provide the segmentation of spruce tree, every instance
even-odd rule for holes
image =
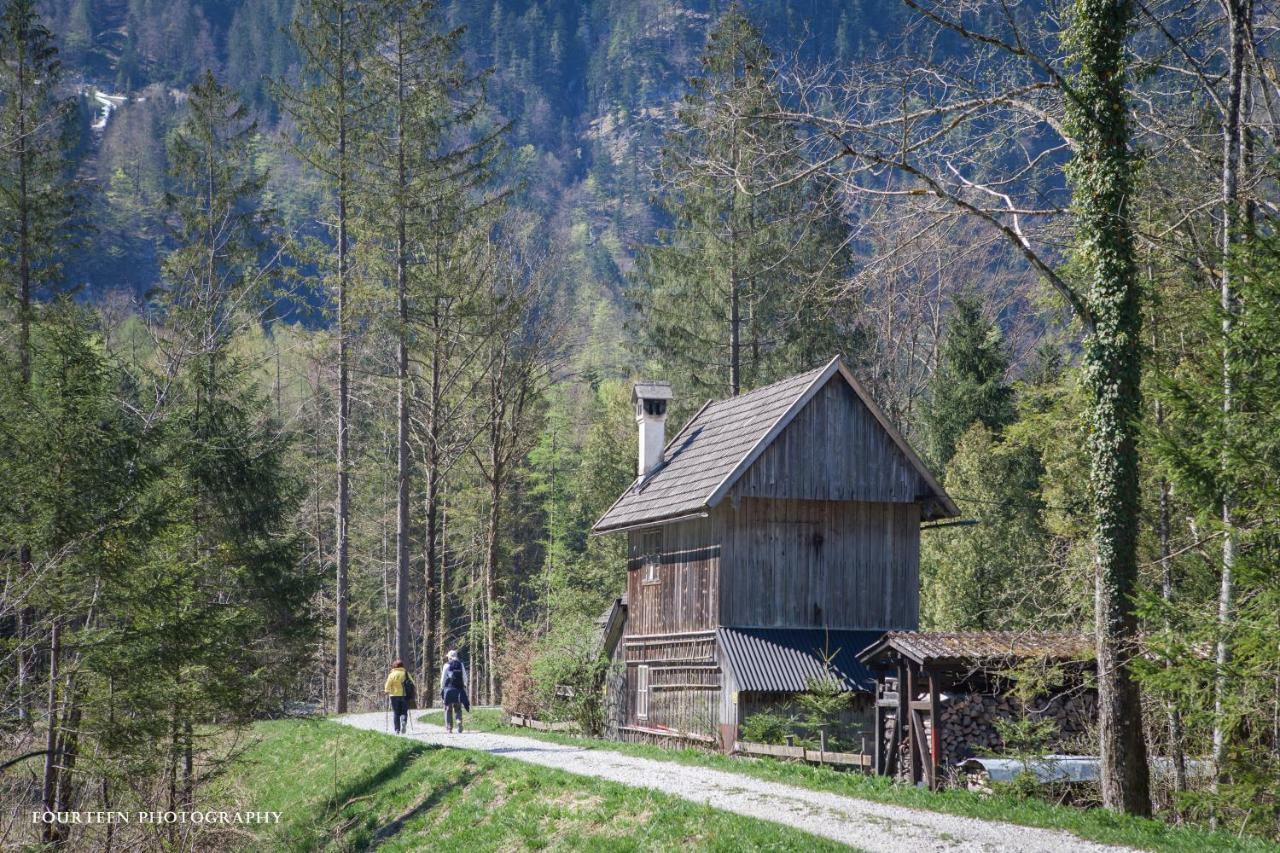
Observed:
[[[396,316],[388,323],[395,337],[396,415],[396,655],[412,667],[410,560],[413,459],[411,453],[411,350],[425,356],[429,363],[427,461],[428,540],[426,544],[424,660],[439,661],[435,640],[436,503],[438,498],[438,458],[436,426],[440,377],[440,337],[447,332],[433,323],[440,301],[454,296],[463,281],[451,272],[474,219],[493,199],[482,192],[502,129],[482,133],[475,125],[486,103],[478,79],[468,74],[458,55],[461,31],[442,32],[435,3],[386,0],[379,19],[381,48],[369,56],[365,69],[375,131],[364,135],[362,155],[368,174],[355,196],[357,224],[367,268],[388,285]]]
[[[33,0],[9,0],[0,16],[0,279],[3,283],[3,299],[16,315],[19,381],[24,388],[31,379],[31,333],[34,299],[60,282],[60,262],[73,240],[66,227],[76,212],[78,197],[70,153],[73,141],[70,122],[74,115],[71,102],[61,98],[57,90],[63,71],[52,34],[43,23]],[[19,648],[16,658],[19,714],[26,715],[28,700],[24,686],[29,665],[25,648]],[[19,541],[16,546],[19,571],[25,574],[31,569],[31,544]],[[19,613],[18,634],[25,635],[36,615],[25,607]]]
[[[65,227],[76,210],[77,194],[70,154],[73,138],[69,121],[75,115],[71,104],[57,93],[63,72],[52,33],[44,25],[33,0],[9,0],[0,19],[0,247],[0,272],[6,280],[6,296],[17,302],[18,348],[23,383],[29,380],[30,338],[33,298],[59,281],[60,261],[69,244]]]
[[[728,396],[809,367],[856,343],[849,326],[856,309],[836,299],[849,259],[842,228],[835,210],[833,186],[819,178],[775,186],[781,177],[799,171],[796,137],[768,117],[782,109],[771,56],[757,30],[735,4],[715,23],[700,61],[701,75],[689,81],[690,93],[679,107],[679,127],[668,135],[661,162],[662,206],[673,224],[659,233],[657,244],[641,247],[630,293],[638,312],[634,328],[644,353],[663,368],[688,381],[695,395]]]
[[[998,324],[984,316],[981,298],[966,292],[957,297],[947,319],[947,332],[939,351],[939,364],[931,382],[931,402],[924,418],[927,427],[931,461],[941,469],[947,466],[962,435],[976,422],[996,432],[1014,419],[1013,394],[1004,379],[1009,363]]]
[[[350,534],[350,351],[354,320],[351,309],[352,285],[352,220],[354,195],[363,176],[359,154],[370,124],[369,103],[363,70],[377,42],[379,5],[350,0],[304,0],[298,6],[292,32],[303,61],[300,86],[279,89],[283,107],[296,123],[299,139],[297,151],[307,165],[321,176],[330,192],[331,215],[328,219],[333,251],[326,252],[321,265],[329,290],[333,293],[337,344],[338,391],[337,396],[335,533],[334,556],[336,581],[334,690],[336,711],[345,714],[348,700],[348,626]]]
[[[1173,702],[1190,732],[1206,733],[1212,749],[1221,753],[1217,784],[1200,796],[1210,817],[1246,832],[1256,827],[1258,809],[1274,814],[1268,796],[1280,767],[1272,739],[1280,709],[1274,674],[1280,670],[1280,652],[1275,643],[1276,613],[1280,611],[1280,575],[1274,570],[1280,557],[1280,485],[1274,473],[1280,469],[1280,241],[1272,236],[1257,236],[1235,247],[1230,262],[1234,293],[1230,307],[1224,307],[1219,294],[1199,294],[1191,300],[1194,322],[1181,336],[1177,359],[1156,391],[1165,413],[1154,443],[1156,459],[1172,481],[1176,498],[1187,508],[1203,541],[1215,536],[1235,538],[1235,611],[1225,638],[1220,620],[1220,582],[1215,564],[1197,552],[1171,558],[1181,581],[1166,600],[1151,600],[1152,616],[1174,626],[1159,638],[1160,665],[1145,667],[1146,685]],[[1221,662],[1202,653],[1221,640],[1232,647],[1229,679],[1220,680]],[[1232,518],[1222,517],[1222,494],[1232,495]],[[1213,702],[1206,701],[1205,685],[1213,685]],[[1232,380],[1228,387],[1221,379],[1229,366]],[[1264,223],[1260,234],[1270,233],[1270,223]]]
[[[206,72],[190,90],[188,114],[169,141],[170,191],[166,197],[173,248],[163,263],[164,283],[152,296],[161,321],[160,425],[152,443],[161,475],[155,487],[165,509],[164,529],[142,561],[158,579],[144,609],[134,608],[135,621],[175,627],[148,648],[168,705],[157,714],[168,721],[169,808],[192,805],[194,794],[194,758],[199,751],[200,723],[247,720],[269,700],[267,673],[286,673],[305,651],[294,640],[305,640],[306,600],[312,585],[299,568],[296,535],[286,529],[299,495],[282,464],[289,438],[271,418],[247,364],[232,352],[233,337],[258,323],[280,271],[269,239],[275,230],[261,197],[267,176],[253,162],[256,126],[238,97]]]

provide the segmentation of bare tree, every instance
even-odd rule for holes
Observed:
[[[481,438],[470,451],[488,491],[483,570],[484,663],[487,701],[500,702],[500,684],[496,669],[496,629],[501,609],[499,567],[502,546],[503,510],[518,464],[538,438],[533,419],[537,414],[537,405],[563,359],[565,311],[559,310],[553,299],[557,264],[554,256],[531,245],[528,239],[511,236],[493,246],[489,296],[493,311],[481,391],[485,405]]]
[[[1139,290],[1134,260],[1132,214],[1128,211],[1134,180],[1126,99],[1126,44],[1132,10],[1125,0],[1078,0],[1062,20],[1053,7],[1043,13],[1003,2],[998,8],[968,2],[903,0],[919,14],[911,55],[833,77],[794,79],[795,108],[778,116],[811,130],[811,170],[827,170],[839,176],[854,196],[930,198],[940,211],[962,211],[1005,239],[1071,310],[1085,332],[1085,374],[1090,393],[1091,457],[1096,585],[1095,592],[1103,800],[1109,808],[1138,813],[1149,813],[1148,774],[1138,689],[1129,670],[1138,632],[1133,600],[1137,575],[1139,377]],[[1068,237],[1082,269],[1074,278],[1061,271]],[[958,37],[965,48],[959,55],[943,47]]]

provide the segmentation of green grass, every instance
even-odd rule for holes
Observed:
[[[239,839],[240,849],[301,851],[342,850],[414,851],[430,849],[639,851],[688,849],[716,851],[761,850],[790,851],[841,850],[845,847],[788,828],[711,809],[656,792],[624,786],[476,752],[441,748],[316,719],[263,722],[252,727],[254,741],[220,782],[214,798],[241,808],[283,812],[282,823],[262,829],[252,840]]]
[[[1038,827],[1066,830],[1082,838],[1104,843],[1178,853],[1209,850],[1234,851],[1274,851],[1280,848],[1266,840],[1173,825],[1156,820],[1136,818],[1099,809],[1086,809],[1055,805],[1039,799],[1024,799],[1000,793],[982,795],[964,790],[931,791],[893,783],[890,779],[778,760],[733,757],[698,749],[673,749],[542,732],[506,725],[506,717],[499,710],[483,709],[466,716],[466,726],[473,730],[510,733],[562,744],[617,751],[629,755],[724,770],[758,778],[890,804]],[[420,714],[419,719],[442,725],[442,711]]]

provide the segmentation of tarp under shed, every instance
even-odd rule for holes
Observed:
[[[874,677],[858,658],[858,652],[879,637],[883,632],[870,631],[781,628],[749,628],[721,627],[718,631],[721,648],[733,673],[738,690],[765,693],[793,693],[807,691],[812,680],[834,676],[847,691],[870,693],[874,690]]]
[[[1047,755],[1027,760],[1016,758],[976,757],[961,762],[959,766],[969,773],[982,772],[992,781],[1007,782],[1026,772],[1030,772],[1039,783],[1073,783],[1098,781],[1100,773],[1098,758],[1093,756]],[[1186,771],[1191,778],[1201,778],[1211,775],[1212,765],[1206,761],[1191,759],[1186,761]],[[1171,759],[1158,757],[1150,759],[1150,767],[1157,776],[1172,777],[1173,771]]]

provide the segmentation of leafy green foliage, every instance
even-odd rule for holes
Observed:
[[[1227,741],[1223,780],[1217,789],[1183,794],[1180,804],[1195,816],[1213,815],[1242,831],[1259,830],[1277,815],[1276,781],[1280,768],[1271,742],[1276,705],[1275,674],[1280,668],[1275,638],[1280,589],[1276,567],[1280,559],[1280,490],[1274,473],[1280,469],[1280,271],[1280,247],[1271,236],[1255,238],[1232,262],[1237,272],[1237,299],[1228,333],[1224,337],[1222,304],[1208,293],[1194,297],[1192,323],[1187,332],[1207,342],[1194,357],[1179,359],[1159,382],[1157,392],[1168,413],[1153,440],[1156,458],[1207,541],[1214,542],[1226,532],[1221,519],[1221,496],[1229,493],[1234,508],[1236,547],[1235,589],[1237,605],[1227,635],[1230,651],[1222,703]],[[1143,665],[1144,684],[1181,713],[1189,737],[1204,741],[1215,722],[1214,708],[1206,699],[1218,671],[1210,653],[1223,629],[1218,620],[1218,565],[1195,554],[1170,556],[1175,580],[1171,596],[1146,595],[1143,608],[1148,620],[1168,627],[1152,637],[1157,656]],[[1231,378],[1231,407],[1224,407],[1223,375]]]

